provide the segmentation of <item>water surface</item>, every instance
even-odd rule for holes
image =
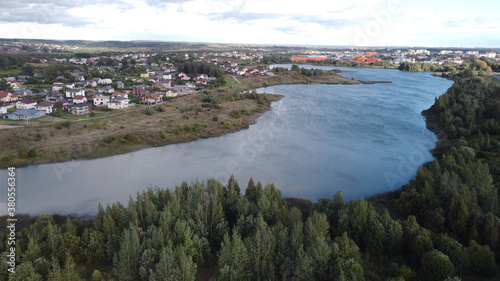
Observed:
[[[283,193],[284,197],[299,197],[314,200],[323,197],[330,197],[339,189],[346,199],[366,197],[398,188],[414,176],[419,165],[433,159],[428,149],[433,148],[437,137],[426,128],[421,111],[430,107],[436,98],[448,89],[453,82],[424,73],[414,73],[381,69],[341,69],[356,71],[342,73],[345,77],[363,80],[382,81],[393,81],[386,84],[340,85],[282,85],[258,89],[259,92],[284,94],[284,98],[272,105],[272,110],[265,113],[249,129],[215,138],[203,139],[188,143],[152,148],[126,154],[99,159],[52,164],[35,165],[17,169],[17,212],[78,214],[83,215],[96,214],[99,201],[104,205],[118,201],[127,204],[129,197],[151,185],[169,188],[186,181],[204,180],[212,176],[226,183],[229,176],[234,173],[243,191],[250,177],[265,183],[273,182]],[[6,196],[0,196],[0,214],[6,214]],[[0,182],[7,183],[7,170],[0,170]]]

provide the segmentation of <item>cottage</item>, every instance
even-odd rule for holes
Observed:
[[[24,98],[16,103],[16,108],[21,109],[32,109],[36,107],[37,101],[31,98]]]
[[[97,94],[93,96],[92,95],[93,103],[96,106],[103,107],[107,107],[108,102],[110,101],[110,97],[102,94]]]
[[[81,104],[75,104],[68,107],[68,111],[70,114],[77,115],[82,115],[89,114],[90,112],[90,107],[88,104],[84,103],[79,103]]]
[[[84,89],[80,88],[75,88],[77,89],[66,89],[65,94],[66,92],[66,98],[73,98],[78,95],[84,96],[85,94]]]
[[[73,98],[73,103],[76,104],[86,103],[87,101],[87,100],[86,96],[80,95],[78,95]]]
[[[49,102],[39,102],[35,107],[35,109],[40,110],[46,111],[44,112],[47,114],[51,114],[53,111],[54,104]]]
[[[0,104],[0,115],[7,114],[8,110],[7,106],[1,106]]]
[[[124,83],[121,81],[119,81],[116,83],[116,87],[119,89],[123,89],[124,87]]]
[[[16,96],[15,94],[8,92],[0,92],[0,102],[7,103],[14,102],[18,100],[17,94]]]
[[[26,120],[33,119],[45,116],[45,111],[41,110],[31,109],[18,109],[14,112],[6,115],[4,115],[4,119],[17,120]]]

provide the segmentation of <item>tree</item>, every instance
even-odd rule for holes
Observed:
[[[468,255],[469,265],[469,271],[475,273],[483,275],[490,275],[496,272],[495,259],[494,255],[491,251],[488,246],[484,245],[479,245],[473,240],[466,249]]]
[[[30,262],[26,262],[22,263],[16,267],[15,274],[10,274],[9,277],[9,281],[41,281],[43,280],[41,275],[36,272],[34,267],[32,263]]]
[[[326,215],[322,213],[314,212],[307,220],[305,226],[305,252],[312,260],[314,279],[317,280],[326,280],[328,273],[328,263],[330,259],[331,252],[330,241],[330,236],[329,232],[330,226],[328,223]]]
[[[248,252],[238,232],[234,230],[231,239],[228,234],[225,235],[218,256],[218,262],[220,269],[219,279],[222,281],[242,281],[251,280],[250,261]]]
[[[253,268],[252,272],[255,274],[256,280],[265,280],[274,279],[274,266],[273,262],[275,258],[275,238],[270,228],[266,223],[260,215],[257,222],[257,229],[255,234],[251,245],[249,251]]]
[[[435,281],[440,281],[450,277],[454,276],[455,270],[453,265],[448,256],[438,250],[432,250],[424,255],[421,262],[421,268],[420,273],[424,280]]]
[[[138,279],[140,254],[140,247],[139,238],[136,230],[135,230],[131,224],[129,228],[124,230],[122,235],[121,246],[118,252],[115,256],[113,260],[113,265],[115,274],[120,278],[118,279],[126,281],[130,279],[130,281]]]

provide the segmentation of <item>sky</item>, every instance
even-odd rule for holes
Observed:
[[[453,0],[421,0],[417,1],[399,0],[310,0],[304,1],[284,0],[70,0],[0,0],[0,38],[84,40],[146,40],[257,44],[316,45],[369,46],[483,47],[500,48],[500,0]]]

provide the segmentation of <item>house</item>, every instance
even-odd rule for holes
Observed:
[[[53,83],[52,87],[52,91],[58,91],[63,89],[64,88],[64,84],[62,83]]]
[[[8,110],[7,106],[0,106],[0,115],[7,114]]]
[[[14,93],[19,97],[22,96],[29,96],[33,95],[33,91],[27,88],[26,88],[19,90]]]
[[[128,98],[120,97],[122,96],[118,96],[114,98],[108,103],[108,108],[113,109],[121,109],[126,108],[129,106],[129,102]]]
[[[76,75],[75,77],[75,81],[77,81],[81,82],[85,81],[85,77],[81,75]]]
[[[80,88],[76,88],[74,89],[66,89],[65,94],[66,94],[66,98],[73,98],[78,95],[84,96],[85,94],[84,89]]]
[[[102,94],[97,94],[93,96],[92,95],[93,103],[96,106],[104,107],[107,107],[108,102],[110,101],[110,97]]]
[[[156,82],[155,85],[155,87],[159,89],[163,89],[170,88],[171,86],[171,81],[166,80],[164,81]]]
[[[66,83],[65,86],[67,89],[75,89],[75,83]]]
[[[132,91],[133,94],[143,94],[147,92],[146,89],[147,88],[143,85],[135,85],[137,86],[133,86]]]
[[[90,112],[90,106],[86,103],[82,103],[78,104],[71,105],[68,107],[68,111],[70,114],[77,115],[82,115],[89,114]]]
[[[0,92],[0,102],[7,103],[14,102],[18,100],[17,94],[16,96],[15,94],[8,92]]]
[[[119,89],[123,89],[124,87],[124,83],[121,81],[119,81],[116,83],[116,87]]]
[[[88,80],[84,82],[84,86],[87,87],[97,87],[98,83],[94,80]]]
[[[54,104],[49,102],[39,102],[35,107],[35,109],[40,110],[46,111],[44,112],[47,114],[51,114],[53,111]]]
[[[45,116],[45,111],[41,110],[31,109],[18,109],[14,112],[6,115],[4,115],[4,119],[17,120],[26,120],[33,119]]]
[[[142,72],[141,74],[140,72],[140,77],[143,78],[149,78],[149,73],[147,72]]]
[[[101,84],[106,85],[112,84],[112,80],[108,78],[104,78],[106,79],[102,79],[97,83]]]
[[[113,93],[111,97],[112,98],[121,97],[129,99],[128,98],[128,94],[126,93]]]
[[[78,95],[73,98],[73,103],[76,104],[86,103],[87,101],[87,100],[86,96],[82,95]]]
[[[192,88],[188,86],[184,85],[177,85],[173,87],[175,91],[176,90],[178,94],[179,95],[187,95],[192,93]]]
[[[114,92],[114,88],[108,85],[109,86],[105,86],[99,89],[98,88],[98,92],[103,93],[112,93]]]
[[[64,100],[64,95],[59,93],[55,91],[50,91],[46,94],[45,99],[45,101],[53,103],[56,103],[61,101]]]
[[[16,108],[21,109],[34,109],[37,103],[37,101],[31,98],[24,98],[16,103]]]
[[[140,102],[144,104],[157,104],[162,102],[162,98],[161,95],[157,94],[147,94],[147,95],[141,98]]]
[[[168,89],[167,90],[165,93],[165,96],[170,98],[177,97],[178,95],[177,90],[176,90],[172,88]]]
[[[6,84],[12,88],[14,90],[19,90],[25,88],[25,86],[18,82],[14,80],[10,80],[12,81],[8,81]]]

